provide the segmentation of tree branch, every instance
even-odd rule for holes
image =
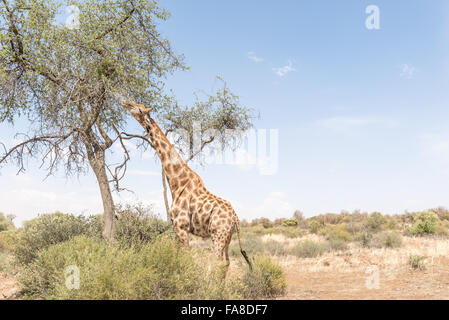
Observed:
[[[132,15],[135,12],[135,8],[133,7],[125,17],[115,25],[106,30],[100,35],[95,38],[95,40],[99,40],[104,37],[108,34],[116,29],[126,22]]]
[[[16,155],[16,161],[18,162],[19,168],[18,173],[22,172],[24,171],[23,156],[24,152],[28,151],[31,154],[36,144],[41,143],[50,145],[49,151],[45,154],[42,161],[45,161],[46,157],[52,152],[56,150],[60,144],[70,137],[75,131],[73,130],[68,133],[64,135],[50,135],[35,137],[22,142],[18,144],[13,147],[8,151],[3,143],[1,144],[5,150],[5,154],[0,158],[0,164],[4,163],[11,156],[15,153]],[[55,161],[57,161],[57,154],[56,157],[51,161],[50,166],[50,173],[52,172],[51,168],[55,165]]]

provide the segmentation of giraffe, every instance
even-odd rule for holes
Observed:
[[[225,259],[226,274],[230,263],[228,249],[234,229],[237,233],[241,253],[252,271],[252,265],[246,253],[241,246],[239,231],[239,220],[229,201],[224,200],[212,194],[206,189],[202,180],[182,159],[169,141],[156,122],[150,115],[152,108],[124,100],[123,105],[141,125],[147,133],[161,161],[172,195],[172,203],[170,214],[173,225],[178,238],[183,246],[189,247],[189,233],[205,238],[211,238],[213,243],[216,256],[221,260]]]

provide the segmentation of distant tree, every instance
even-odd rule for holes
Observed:
[[[304,220],[304,216],[302,212],[299,210],[295,210],[294,215],[293,213],[293,218],[297,220],[299,222],[303,220]]]
[[[444,207],[440,207],[442,206],[428,210],[431,212],[432,212],[436,213],[441,220],[448,220],[449,222],[449,211]]]
[[[367,224],[368,228],[374,231],[378,231],[383,229],[383,226],[387,223],[387,219],[380,213],[378,212],[374,212],[372,213],[371,213],[368,219]]]
[[[287,219],[285,218],[278,218],[273,221],[274,225],[275,225],[279,226],[283,224],[283,222]]]
[[[14,228],[14,224],[3,214],[5,213],[0,212],[0,232],[12,229]]]
[[[119,182],[126,172],[126,163],[130,157],[124,141],[136,138],[145,141],[145,137],[118,131],[125,126],[127,114],[121,104],[122,97],[152,106],[156,110],[164,108],[170,99],[164,94],[164,77],[175,70],[184,68],[182,57],[174,54],[168,41],[157,32],[157,24],[169,17],[168,12],[157,6],[156,1],[144,0],[124,0],[108,1],[86,0],[0,0],[0,121],[15,122],[19,117],[30,121],[26,132],[18,132],[16,138],[22,141],[0,155],[0,165],[12,160],[18,167],[20,172],[25,171],[25,158],[34,157],[42,160],[41,166],[51,176],[61,165],[68,175],[85,173],[90,166],[98,182],[103,204],[105,224],[103,235],[109,239],[113,238],[114,206],[110,183],[119,191]],[[79,15],[66,27],[57,21],[57,15],[66,4],[79,9]],[[111,146],[116,142],[123,148],[124,161],[114,166],[107,165]]]
[[[259,222],[258,223],[262,225],[265,228],[270,228],[274,226],[274,224],[270,219],[266,218],[263,217],[263,218],[258,219]]]

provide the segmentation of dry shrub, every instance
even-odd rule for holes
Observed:
[[[241,239],[241,244],[243,249],[251,256],[253,256],[257,254],[262,253],[265,251],[265,244],[263,241],[260,236],[248,236],[246,237]],[[229,247],[229,254],[232,256],[237,256],[241,255],[240,250],[239,244],[237,239],[233,240],[235,241],[232,241]]]
[[[393,231],[383,231],[376,234],[374,234],[368,246],[370,247],[383,248],[397,248],[402,246],[402,237],[397,232]]]
[[[408,265],[414,270],[424,270],[426,269],[425,262],[426,257],[425,256],[415,255],[410,255],[408,261]]]
[[[253,261],[253,271],[248,270],[242,279],[243,287],[241,288],[243,297],[251,299],[274,298],[283,294],[284,294],[287,286],[284,272],[281,266],[275,262],[268,256],[256,256]]]
[[[326,244],[324,243],[320,243],[310,240],[303,240],[292,247],[290,251],[291,254],[301,258],[312,258],[317,257],[323,254],[327,249]]]
[[[329,239],[327,242],[327,250],[330,251],[344,251],[349,249],[347,242],[341,239]]]
[[[269,240],[265,242],[264,246],[264,250],[265,252],[270,254],[271,255],[280,256],[285,255],[289,252],[288,251],[286,244],[275,240]]]

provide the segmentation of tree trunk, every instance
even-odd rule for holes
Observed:
[[[110,187],[107,176],[104,156],[104,152],[102,152],[91,165],[97,179],[99,185],[104,211],[104,224],[103,237],[108,240],[114,240],[114,204]]]
[[[162,167],[161,171],[162,177],[163,191],[165,207],[166,207],[167,221],[171,223],[172,222],[171,217],[169,204],[168,200],[167,191],[166,177],[164,169]]]

